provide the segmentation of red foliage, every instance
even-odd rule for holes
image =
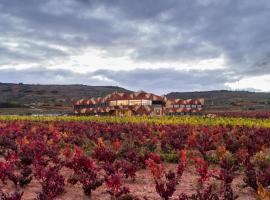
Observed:
[[[194,160],[199,178],[198,182],[204,186],[194,194],[194,199],[215,199],[215,192],[208,184],[212,176],[222,184],[222,191],[218,191],[223,198],[232,199],[236,197],[233,193],[231,186],[232,181],[239,171],[239,166],[244,168],[245,172],[244,182],[250,187],[257,191],[259,186],[266,187],[270,185],[270,166],[266,160],[255,162],[251,159],[259,152],[270,147],[270,129],[266,128],[224,125],[208,126],[147,124],[147,123],[140,124],[130,123],[125,124],[88,122],[67,122],[63,121],[51,122],[3,121],[0,125],[0,180],[5,183],[13,182],[16,188],[21,189],[29,184],[34,177],[39,180],[43,190],[39,195],[40,199],[57,196],[64,191],[64,180],[61,174],[62,167],[71,168],[72,174],[68,181],[73,184],[80,182],[85,193],[91,196],[91,192],[100,186],[105,182],[109,193],[115,198],[129,192],[123,184],[123,179],[128,178],[134,179],[138,170],[147,166],[154,178],[156,185],[156,190],[161,197],[167,199],[171,197],[184,172],[187,164],[187,152],[182,149],[187,149],[191,154],[196,156]],[[166,171],[159,155],[151,152],[157,152],[163,155],[174,154],[180,151],[180,157],[176,171]],[[218,163],[216,172],[208,169],[209,165],[211,161]],[[228,153],[234,158],[234,162],[223,156]],[[182,197],[191,198],[182,194]]]
[[[107,177],[106,180],[107,191],[111,196],[115,198],[119,198],[121,196],[130,192],[128,187],[122,186],[122,181],[123,175],[120,173],[115,173]]]
[[[67,160],[65,166],[73,170],[73,174],[68,181],[73,184],[75,184],[79,181],[83,186],[84,193],[87,195],[91,196],[92,192],[92,190],[94,190],[99,187],[103,184],[104,180],[103,178],[99,177],[98,173],[99,173],[100,169],[97,167],[92,159],[84,155],[84,154],[83,150],[77,147],[75,147],[74,154]]]
[[[22,198],[23,192],[16,191],[16,192],[11,193],[7,193],[3,192],[0,188],[0,199],[3,200],[21,200]]]
[[[270,163],[266,161],[262,160],[261,160],[254,163],[247,161],[247,162],[245,166],[245,174],[244,181],[246,184],[248,186],[252,188],[257,192],[260,185],[264,187],[266,187],[270,186]]]
[[[213,189],[212,185],[211,185],[206,188],[207,189],[201,190],[197,190],[197,192],[196,193],[191,195],[192,196],[189,196],[183,193],[178,197],[178,200],[218,200],[220,199],[218,195]]]
[[[116,154],[112,151],[107,148],[102,146],[99,146],[95,148],[92,157],[98,160],[98,161],[109,162],[111,163],[115,161],[116,157]]]
[[[36,167],[37,175],[36,177],[41,181],[42,190],[38,195],[37,199],[42,200],[53,199],[57,196],[63,193],[64,191],[65,180],[63,176],[59,173],[60,169],[60,167],[58,167],[54,166],[54,167],[45,168],[41,167]]]
[[[207,180],[208,182],[209,178],[216,172],[214,170],[210,170],[208,169],[209,165],[208,162],[200,158],[193,158],[193,159],[195,162],[196,170],[199,176],[198,183],[200,184],[201,188]]]
[[[122,143],[119,139],[116,139],[116,140],[112,142],[114,150],[117,152],[121,149]]]
[[[154,179],[159,179],[163,176],[164,172],[164,167],[162,163],[161,162],[160,156],[156,154],[151,153],[149,156],[148,160],[146,160],[146,164],[148,168],[149,168],[151,172],[154,177]]]
[[[146,160],[146,164],[150,170],[154,178],[155,183],[156,191],[159,195],[161,197],[166,200],[167,200],[173,195],[176,190],[176,187],[179,182],[184,171],[184,169],[186,165],[186,153],[185,151],[181,151],[179,163],[176,172],[174,172],[170,170],[166,172],[159,156],[160,155],[154,154],[150,154],[148,160]]]

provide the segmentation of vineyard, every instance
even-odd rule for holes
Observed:
[[[223,117],[239,117],[237,118],[241,117],[250,118],[265,119],[270,118],[270,112],[266,111],[240,111],[242,112],[237,111],[233,112],[232,111],[230,112],[217,112],[212,114],[215,114],[216,116]]]
[[[36,199],[43,200],[63,199],[126,200],[200,200],[270,199],[270,120],[259,117],[247,118],[240,118],[236,116],[211,118],[196,116],[192,117],[131,117],[127,118],[99,117],[0,117],[0,200]]]

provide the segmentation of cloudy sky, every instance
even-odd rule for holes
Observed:
[[[0,82],[15,82],[49,84],[117,85],[134,90],[143,90],[160,93],[166,93],[172,91],[190,91],[224,89],[236,90],[241,89],[256,91],[270,91],[270,0],[264,0],[102,0],[0,0]]]

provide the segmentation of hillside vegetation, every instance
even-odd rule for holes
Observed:
[[[0,83],[0,91],[1,93],[0,98],[0,102],[4,103],[5,102],[15,102],[19,104],[54,104],[71,105],[73,101],[83,98],[100,97],[104,96],[115,91],[120,91],[127,92],[128,90],[119,87],[109,86],[97,86],[75,85],[40,85],[24,84],[20,84]]]
[[[11,114],[42,113],[47,112],[51,113],[56,111],[71,112],[72,110],[72,102],[82,98],[102,97],[115,91],[124,92],[132,92],[124,88],[113,86],[98,86],[76,85],[47,85],[25,84],[0,83],[0,114]],[[270,93],[262,93],[242,91],[234,91],[221,90],[217,91],[191,92],[173,92],[166,95],[169,98],[179,98],[183,99],[196,98],[205,98],[205,111],[227,111],[250,110],[270,110]]]

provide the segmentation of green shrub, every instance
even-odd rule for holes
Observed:
[[[179,154],[173,153],[163,153],[161,154],[160,155],[161,159],[165,162],[172,163],[178,163],[179,159]]]
[[[13,101],[7,101],[5,102],[0,102],[0,108],[15,108],[26,107],[24,105]]]
[[[60,92],[56,90],[53,90],[49,92],[53,93],[51,94],[56,94]]]

